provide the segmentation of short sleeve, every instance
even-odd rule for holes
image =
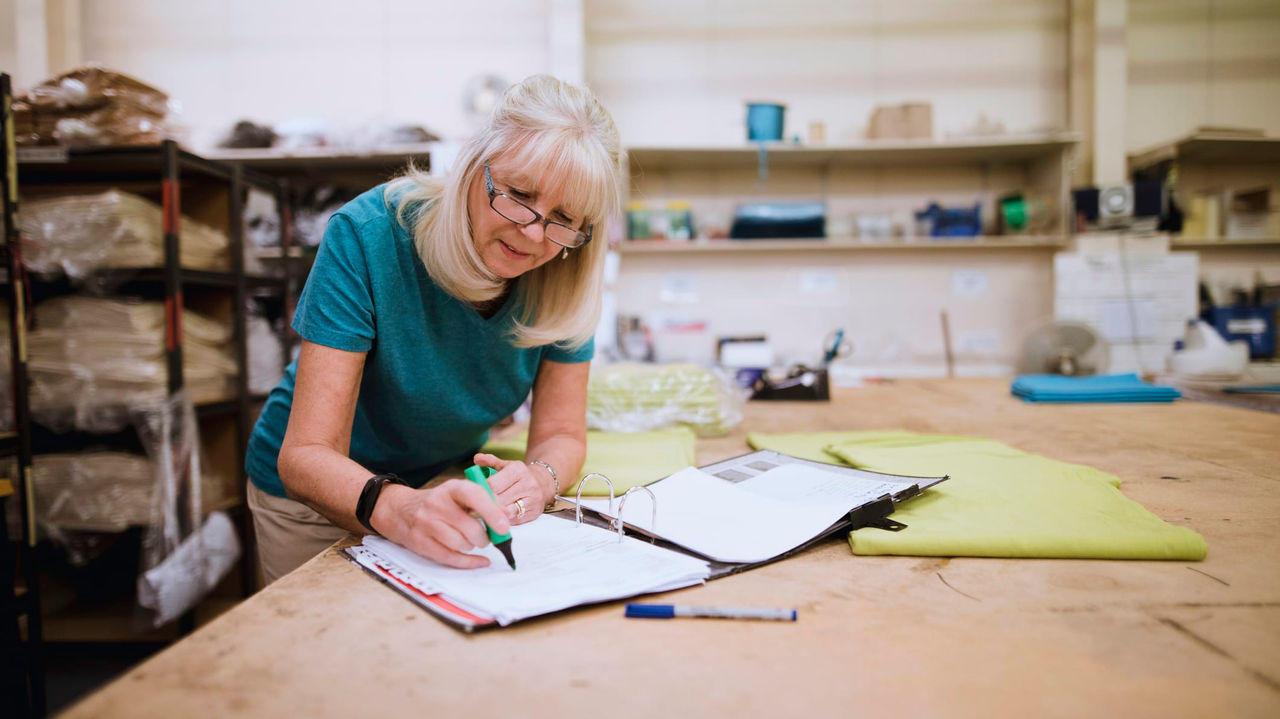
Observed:
[[[375,336],[375,326],[369,269],[360,238],[350,218],[338,213],[331,217],[296,308],[292,325],[304,340],[336,349],[360,352],[370,350]]]
[[[594,355],[594,337],[576,349],[571,349],[561,344],[554,344],[544,347],[542,359],[564,363],[580,363],[592,360]]]

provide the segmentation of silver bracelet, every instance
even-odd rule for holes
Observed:
[[[552,499],[546,505],[545,509],[549,509],[555,504],[559,491],[559,487],[558,476],[554,468],[547,462],[540,460],[533,460],[528,462],[529,465],[538,465],[546,469],[549,473],[553,481],[554,490]]]

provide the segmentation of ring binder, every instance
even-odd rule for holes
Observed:
[[[640,486],[629,488],[625,493],[619,503],[617,518],[609,521],[617,529],[620,543],[624,535],[624,529],[623,516],[626,500],[633,492],[642,491],[646,493],[650,496],[651,508],[651,518],[650,525],[652,532],[650,539],[651,544],[656,543],[656,534],[657,530],[656,521],[656,497],[652,491],[648,487]]]
[[[646,486],[629,487],[613,512],[616,484],[603,473],[588,473],[578,484],[573,527],[566,512],[551,513],[511,530],[546,551],[534,552],[519,576],[490,568],[458,573],[379,537],[367,536],[361,546],[342,549],[348,559],[428,611],[465,632],[499,626],[588,603],[676,589],[734,574],[790,556],[834,535],[864,525],[893,530],[902,526],[887,517],[897,503],[947,478],[943,477],[906,477],[820,463],[762,450],[697,468],[690,467]],[[650,495],[651,517],[624,519],[626,500],[636,488]],[[597,478],[609,487],[608,499],[583,500],[583,485]],[[655,531],[658,493],[668,508],[661,535]],[[646,534],[651,543],[647,546],[627,534]],[[546,582],[538,592],[522,591],[531,583]],[[564,572],[574,572],[575,582],[563,583]]]
[[[615,495],[613,483],[607,476],[599,473],[590,473],[582,478],[578,484],[578,488],[575,499],[575,522],[576,526],[581,526],[582,522],[582,508],[581,499],[582,491],[588,480],[594,478],[598,478],[604,481],[609,489],[609,501],[608,508],[610,513],[612,512],[613,502]]]
[[[653,543],[713,561],[711,579],[786,557],[836,533],[868,526],[890,531],[902,530],[906,525],[888,518],[898,504],[948,477],[918,477],[886,474],[792,457],[763,449],[699,468],[690,467],[648,485],[636,487],[650,493],[653,509],[651,518],[623,515],[625,503],[615,505],[612,487],[608,503],[601,499],[573,498],[578,524],[585,523],[617,531],[647,535]],[[661,494],[664,507],[674,501],[680,511],[664,518],[662,532],[655,531],[657,494]]]

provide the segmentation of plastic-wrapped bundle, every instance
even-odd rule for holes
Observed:
[[[269,393],[279,383],[284,373],[284,349],[279,336],[272,328],[271,323],[265,318],[258,316],[250,316],[247,323],[248,345],[248,385],[251,392],[263,394]]]
[[[28,334],[32,413],[38,421],[56,430],[75,428],[92,432],[116,431],[128,425],[130,406],[157,401],[167,396],[163,303],[152,301],[124,301],[81,296],[62,296],[40,303],[35,312],[37,329]],[[197,402],[223,398],[230,392],[237,368],[229,349],[230,329],[189,310],[183,310],[183,382],[188,394]]]
[[[651,364],[622,363],[604,366],[593,366],[588,390],[587,419],[588,428],[616,432],[643,431],[684,424],[703,436],[724,434],[741,420],[744,397],[732,379],[715,371],[687,363],[659,365]]]
[[[62,271],[75,279],[101,268],[159,267],[164,263],[163,219],[161,206],[140,196],[114,189],[100,193],[68,195],[28,200],[23,203],[20,218],[25,263],[35,273]],[[180,220],[179,237],[180,265],[190,269],[226,271],[229,267],[229,243],[226,233],[185,216]]]
[[[104,146],[111,145],[154,145],[173,135],[173,129],[165,123],[170,108],[168,96],[159,90],[127,75],[94,65],[87,65],[53,77],[14,99],[15,140],[18,145]]]
[[[151,463],[146,456],[114,451],[88,451],[79,453],[45,454],[34,456],[32,468],[38,522],[51,537],[65,530],[111,532],[120,532],[131,526],[146,526],[150,520],[152,492],[155,478]]]

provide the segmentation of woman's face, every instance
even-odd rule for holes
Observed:
[[[522,227],[492,210],[482,168],[474,177],[468,192],[468,206],[473,242],[486,267],[500,277],[512,279],[553,259],[563,248],[544,237],[544,224],[539,220]],[[499,157],[490,163],[490,172],[495,190],[504,193],[537,212],[543,217],[574,227],[582,226],[582,218],[574,215],[565,205],[561,185],[549,176],[531,177],[509,160]]]

